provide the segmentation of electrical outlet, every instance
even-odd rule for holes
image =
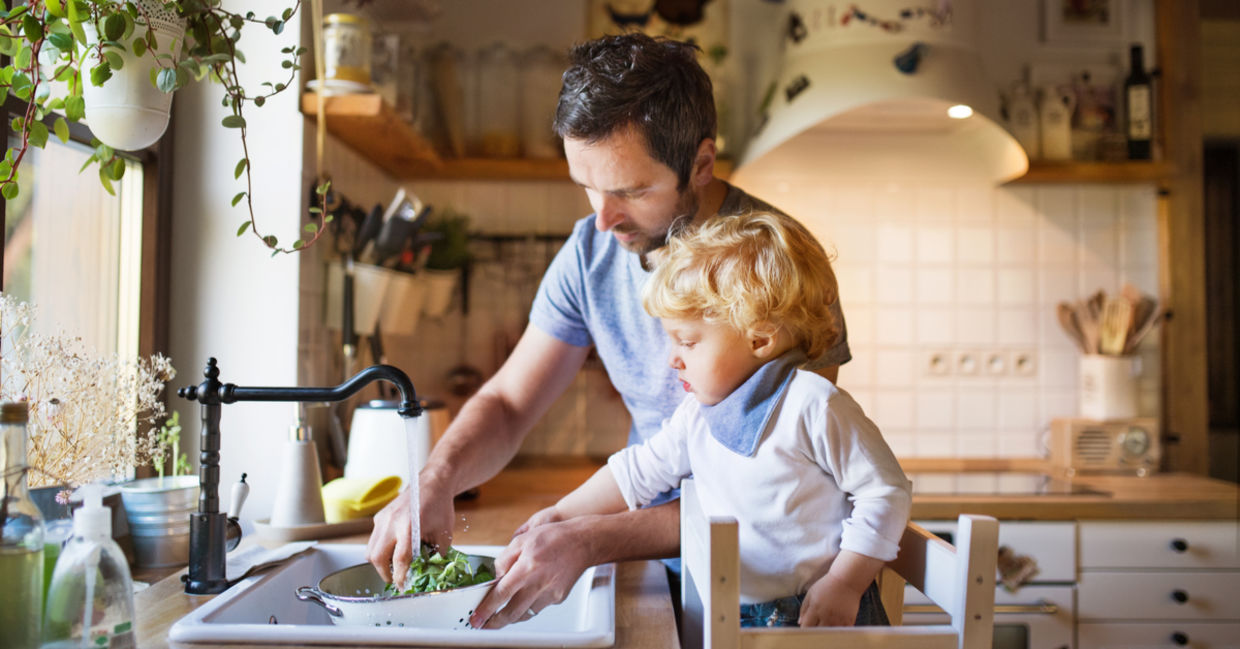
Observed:
[[[1007,353],[993,352],[985,352],[984,359],[985,374],[992,376],[1002,376],[1007,374],[1009,370]]]
[[[952,373],[952,357],[951,352],[939,350],[928,352],[925,358],[924,367],[927,374],[933,376],[946,376]]]
[[[955,370],[958,375],[972,376],[979,374],[980,358],[980,353],[975,351],[961,351],[956,354]]]
[[[1038,372],[1036,354],[1028,350],[1013,351],[1010,355],[1010,365],[1012,373],[1016,376],[1023,377],[1036,377]]]

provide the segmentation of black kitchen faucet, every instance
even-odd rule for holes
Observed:
[[[390,365],[373,365],[361,371],[340,385],[333,387],[243,387],[219,382],[219,369],[215,358],[210,358],[203,372],[205,379],[200,385],[181,388],[177,395],[201,403],[202,430],[200,440],[200,493],[198,511],[191,515],[188,573],[182,577],[187,594],[213,594],[225,591],[230,585],[225,573],[227,514],[219,511],[219,464],[221,408],[223,404],[245,401],[298,402],[336,402],[349,398],[374,381],[385,380],[395,385],[402,395],[397,413],[405,419],[421,415],[422,411],[411,380],[402,370]]]

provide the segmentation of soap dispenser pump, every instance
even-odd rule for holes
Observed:
[[[279,483],[277,489],[270,521],[271,527],[288,527],[323,523],[325,519],[322,495],[322,480],[317,450],[310,427],[304,421],[301,404],[296,404],[296,421],[290,428],[289,439],[284,450]]]
[[[112,649],[130,649],[136,646],[133,627],[134,611],[132,578],[123,553],[111,536],[111,511],[102,505],[102,485],[88,484],[81,487],[84,504],[74,512],[73,534],[63,547],[55,565],[48,592],[43,630],[43,648],[82,647],[108,647]]]

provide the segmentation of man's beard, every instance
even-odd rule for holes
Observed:
[[[674,209],[675,215],[661,232],[650,234],[638,232],[638,236],[631,241],[621,245],[626,249],[639,255],[643,266],[647,267],[647,256],[665,245],[669,237],[674,236],[682,232],[692,224],[697,213],[700,203],[697,195],[690,188],[680,194]]]

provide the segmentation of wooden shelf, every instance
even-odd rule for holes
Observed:
[[[346,94],[326,97],[324,106],[328,132],[396,178],[409,178],[438,169],[443,164],[429,141],[396,115],[395,111],[377,94]],[[318,99],[315,93],[307,93],[302,95],[301,110],[309,118],[317,118]]]
[[[396,115],[393,109],[376,94],[348,94],[325,97],[328,132],[397,179],[504,180],[508,181],[535,180],[569,181],[567,162],[563,158],[543,159],[517,158],[510,159],[492,158],[445,159],[440,157],[428,140]],[[301,110],[310,119],[316,118],[318,110],[317,97],[313,92],[302,95]],[[716,162],[716,175],[722,178],[729,177],[733,166],[731,161],[720,160]]]
[[[1011,184],[1024,183],[1159,183],[1169,178],[1175,172],[1171,163],[1158,161],[1090,162],[1057,162],[1031,161],[1028,172],[1022,177],[1010,181]]]

